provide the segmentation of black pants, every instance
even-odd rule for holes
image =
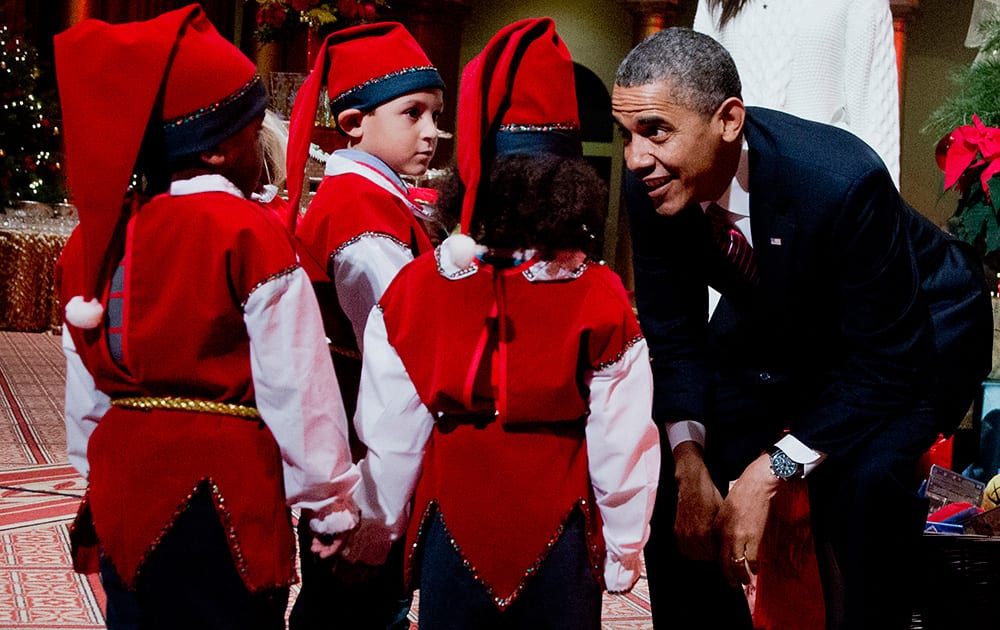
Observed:
[[[827,627],[833,630],[904,630],[909,629],[920,568],[921,538],[928,510],[927,501],[916,496],[919,483],[916,473],[918,459],[931,445],[937,434],[931,411],[917,410],[884,426],[847,460],[826,460],[809,478],[813,532],[827,607]]]
[[[289,619],[289,630],[408,630],[411,625],[407,617],[413,596],[404,589],[403,563],[404,541],[400,540],[391,548],[387,561],[369,581],[355,583],[346,583],[334,577],[332,570],[334,559],[322,560],[310,551],[311,535],[307,522],[301,520],[298,527],[302,581],[301,588]]]
[[[108,630],[177,630],[283,630],[289,590],[287,587],[252,593],[245,586],[233,561],[225,534],[208,491],[203,484],[193,497],[188,508],[181,514],[142,566],[134,591],[125,591],[113,566],[106,560],[102,561],[101,575],[108,597]]]
[[[916,494],[920,482],[915,478],[917,461],[938,435],[930,409],[916,408],[874,430],[848,458],[828,458],[809,477],[812,526],[825,597],[828,630],[904,630],[909,628],[919,559],[920,539],[928,507]],[[728,586],[715,563],[695,562],[680,555],[673,532],[676,509],[676,488],[669,445],[664,434],[661,438],[664,452],[650,540],[645,549],[654,627],[665,629],[695,627],[743,630],[753,627],[742,590]],[[721,490],[751,460],[728,461],[728,468],[715,479]],[[749,436],[720,436],[716,430],[716,446],[725,451],[720,442],[744,449]],[[759,443],[746,450],[760,454],[765,444]],[[705,451],[714,450],[709,441]]]
[[[644,551],[654,628],[671,629],[702,628],[709,630],[751,630],[752,624],[746,598],[741,589],[730,587],[715,562],[702,562],[693,560],[681,554],[673,530],[676,517],[677,488],[674,476],[674,462],[668,440],[661,427],[661,444],[662,452],[660,476],[649,539]]]

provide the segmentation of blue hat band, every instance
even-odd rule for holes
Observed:
[[[416,91],[430,89],[445,89],[445,85],[438,71],[430,66],[407,69],[378,78],[343,93],[331,100],[331,111],[336,115],[348,109],[356,109],[366,112],[400,96]]]
[[[178,119],[164,123],[164,138],[168,162],[172,162],[181,157],[217,147],[225,140],[233,136],[263,114],[268,102],[266,90],[260,77],[256,75],[244,87],[215,104]]]
[[[582,146],[579,134],[568,130],[539,130],[537,131],[499,131],[495,137],[496,152],[498,156],[521,154],[547,153],[565,157],[582,157]]]

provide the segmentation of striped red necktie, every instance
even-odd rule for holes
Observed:
[[[706,215],[710,222],[714,239],[728,261],[737,268],[741,275],[753,285],[758,283],[758,273],[753,254],[753,248],[743,233],[735,227],[730,220],[728,211],[717,204],[713,202],[705,209]]]

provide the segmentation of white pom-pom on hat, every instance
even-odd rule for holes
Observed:
[[[68,323],[76,327],[84,329],[92,329],[97,327],[101,323],[104,313],[103,307],[97,299],[93,298],[86,300],[80,295],[72,297],[65,309],[65,318]]]
[[[466,234],[458,233],[448,237],[442,242],[441,247],[447,255],[448,260],[458,268],[463,269],[470,267],[476,255],[486,249],[486,248],[476,243],[475,240]]]

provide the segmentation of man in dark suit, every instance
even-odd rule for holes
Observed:
[[[875,151],[846,131],[772,111],[742,105],[738,73],[728,53],[713,39],[686,29],[666,29],[637,46],[620,65],[612,98],[613,115],[623,135],[639,317],[650,347],[655,379],[654,416],[663,429],[664,463],[647,560],[655,626],[666,628],[750,628],[750,616],[740,587],[758,567],[760,541],[771,504],[796,483],[807,483],[829,628],[907,629],[926,503],[917,497],[916,464],[940,432],[951,433],[969,408],[991,363],[992,311],[981,266],[959,244],[904,203]]]

